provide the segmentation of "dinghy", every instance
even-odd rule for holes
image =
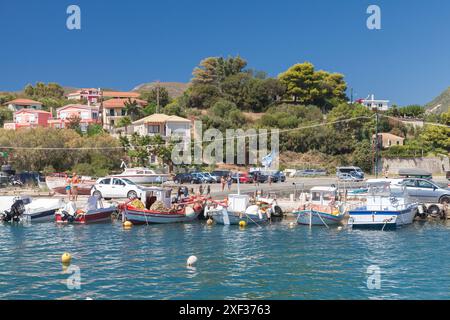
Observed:
[[[113,213],[117,210],[117,207],[112,205],[113,206],[104,207],[102,202],[98,197],[92,196],[88,198],[86,207],[82,209],[77,209],[75,202],[68,202],[65,207],[59,210],[55,214],[55,219],[56,223],[65,223],[84,224],[104,222],[111,221],[111,217]]]

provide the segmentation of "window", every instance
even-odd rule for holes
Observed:
[[[416,185],[414,180],[409,179],[405,179],[402,184],[407,187],[415,187]]]
[[[81,119],[89,119],[89,113],[87,112],[82,112],[81,115]]]
[[[92,114],[92,118],[94,119],[98,119],[98,113],[97,112],[93,112]]]
[[[114,116],[114,109],[109,109],[109,114],[110,116]]]
[[[312,192],[311,200],[314,201],[320,201],[320,196],[321,196],[320,192]]]
[[[127,110],[123,109],[122,108],[121,113],[122,116],[126,116],[126,111]]]
[[[326,201],[331,201],[334,197],[332,193],[324,193],[323,196],[323,200]]]
[[[160,126],[158,125],[148,125],[148,133],[159,133],[160,131]]]
[[[113,185],[118,185],[125,186],[125,183],[119,179],[115,178],[113,180]]]
[[[430,182],[422,180],[418,180],[417,182],[417,186],[420,188],[425,188],[432,189],[434,186]]]
[[[109,178],[101,180],[99,184],[105,185],[109,185],[111,183],[111,179]]]

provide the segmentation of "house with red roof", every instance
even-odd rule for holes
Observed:
[[[113,130],[118,120],[126,116],[126,111],[125,106],[129,101],[136,102],[139,106],[143,108],[148,104],[147,101],[134,98],[120,98],[114,99],[107,100],[103,102],[103,111],[102,115],[103,119],[103,125],[104,129]]]
[[[41,110],[42,108],[42,103],[38,101],[36,101],[29,99],[19,98],[5,103],[4,105],[8,107],[9,110],[14,111],[18,111],[22,109],[32,109]]]
[[[74,118],[80,118],[80,127],[83,132],[87,130],[87,127],[91,124],[97,124],[101,122],[100,116],[99,106],[95,106],[76,104],[70,104],[57,109],[56,112],[57,113],[56,118],[48,120],[48,126],[55,128],[66,128],[68,123]]]
[[[101,98],[101,91],[100,89],[92,88],[84,88],[68,94],[66,96],[68,100],[86,100],[89,105],[96,104],[100,102]]]
[[[7,129],[14,130],[22,128],[34,128],[39,126],[46,127],[48,126],[48,120],[52,117],[51,113],[46,111],[33,109],[23,108],[18,111],[14,112],[13,121],[4,123],[4,128]]]

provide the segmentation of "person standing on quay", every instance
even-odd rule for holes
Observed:
[[[225,185],[226,181],[225,183],[225,179],[223,175],[221,178],[221,185],[222,191],[224,191]]]
[[[232,183],[232,179],[231,176],[228,176],[227,180],[228,190],[230,191]]]
[[[203,195],[203,187],[202,183],[199,187],[199,194],[202,195]]]
[[[73,201],[77,201],[78,191],[78,185],[80,182],[80,180],[76,172],[74,172],[71,180],[71,184],[72,198]]]
[[[269,185],[273,184],[272,183],[272,176],[273,175],[269,174],[268,179]]]
[[[67,175],[66,182],[65,190],[68,197],[68,200],[71,201],[72,194],[71,189],[71,178],[68,176]]]

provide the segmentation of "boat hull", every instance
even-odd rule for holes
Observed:
[[[387,230],[394,230],[399,227],[413,223],[414,218],[416,214],[417,206],[411,206],[405,209],[396,211],[392,210],[388,211],[377,211],[365,210],[357,209],[349,211],[350,217],[348,223],[352,228],[357,229],[364,229]]]
[[[180,212],[159,212],[153,211],[127,208],[124,212],[125,219],[135,224],[155,224],[178,223],[189,222],[194,220],[198,218],[200,211],[195,211],[191,214],[185,214],[184,210]]]
[[[247,225],[250,224],[261,224],[269,222],[267,215],[263,214],[261,216],[257,215],[249,214],[239,214],[241,213],[227,211],[226,209],[215,211],[211,211],[208,213],[211,217],[217,224],[226,225],[239,225],[240,221],[245,221]]]
[[[157,175],[138,175],[125,174],[121,175],[115,175],[112,177],[125,178],[137,184],[149,184],[166,182],[168,180],[169,176],[170,175],[165,174]]]
[[[56,193],[61,194],[66,194],[67,192],[65,188],[66,188],[66,178],[62,177],[57,177],[47,176],[46,179],[46,183],[49,190],[51,190]],[[94,184],[95,184],[95,180],[84,180],[84,181],[80,183],[77,187],[78,195],[90,195],[91,190]]]
[[[293,213],[297,215],[297,220],[298,224],[305,225],[316,225],[320,226],[328,225],[336,225],[341,223],[344,218],[343,214],[334,215],[314,210],[302,210]]]
[[[111,221],[112,214],[117,210],[114,206],[109,208],[103,208],[92,211],[89,211],[83,214],[79,214],[73,219],[64,219],[62,215],[58,214],[55,215],[55,219],[56,223],[83,224],[88,224],[106,222]]]

